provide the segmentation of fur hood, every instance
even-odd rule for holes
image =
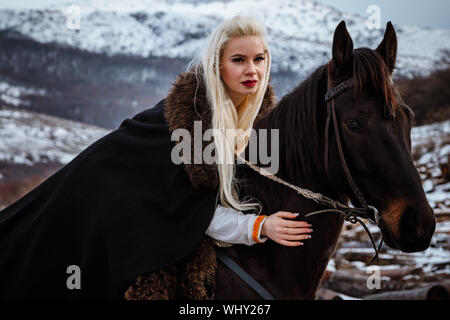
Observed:
[[[202,135],[206,131],[211,128],[212,114],[210,105],[208,102],[206,88],[201,76],[197,76],[192,72],[186,72],[178,76],[165,100],[165,111],[164,115],[169,127],[170,133],[179,128],[187,129],[193,137],[194,131],[194,121],[202,121]],[[192,183],[196,187],[207,187],[212,188],[216,186],[219,182],[218,172],[215,164],[184,164],[185,168]],[[254,124],[266,116],[275,105],[275,97],[273,88],[269,84],[267,89],[259,112],[255,120]],[[203,141],[203,149],[212,141]],[[191,155],[194,160],[194,149],[192,145]]]

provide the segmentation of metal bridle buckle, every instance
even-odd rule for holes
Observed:
[[[370,209],[372,211],[373,215],[375,221],[373,221],[373,220],[369,218],[369,222],[370,221],[374,224],[378,225],[379,224],[380,216],[378,209],[376,207],[369,205],[368,204],[368,209]]]

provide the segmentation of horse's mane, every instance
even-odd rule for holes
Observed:
[[[270,128],[286,128],[280,131],[280,141],[284,142],[280,147],[280,168],[283,168],[279,175],[286,177],[306,177],[320,173],[324,169],[320,153],[323,148],[324,124],[326,115],[324,98],[327,88],[327,73],[333,70],[334,64],[331,59],[329,63],[318,68],[305,80],[281,99],[278,105],[266,119],[266,124],[270,124]],[[395,89],[393,85],[390,72],[380,54],[373,50],[366,48],[354,49],[352,65],[352,74],[356,83],[355,90],[367,90],[384,100],[384,107],[383,112],[385,119],[394,119],[398,108],[396,100]],[[340,78],[339,82],[345,80]]]

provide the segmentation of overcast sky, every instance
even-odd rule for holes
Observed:
[[[404,25],[417,25],[423,27],[450,29],[450,0],[317,0],[335,7],[341,10],[359,14],[363,16],[370,16],[366,11],[369,5],[377,5],[380,9],[381,19],[384,23],[390,20],[395,24]]]
[[[368,18],[369,14],[366,11],[369,5],[377,5],[381,11],[381,19],[384,23],[390,20],[395,24],[404,25],[404,24],[413,25],[417,25],[423,27],[450,29],[450,0],[318,0],[316,1],[331,5],[341,10],[359,14]],[[77,0],[69,1],[71,0],[0,0],[0,8],[5,6],[24,7],[30,7],[41,6],[47,3],[70,3],[77,4]],[[107,0],[98,0],[101,1],[109,1]]]

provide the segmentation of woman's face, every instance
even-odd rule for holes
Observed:
[[[221,75],[226,87],[227,91],[235,106],[238,107],[247,95],[256,93],[264,77],[266,71],[264,49],[262,41],[259,36],[244,36],[231,38],[225,46],[221,60]]]

